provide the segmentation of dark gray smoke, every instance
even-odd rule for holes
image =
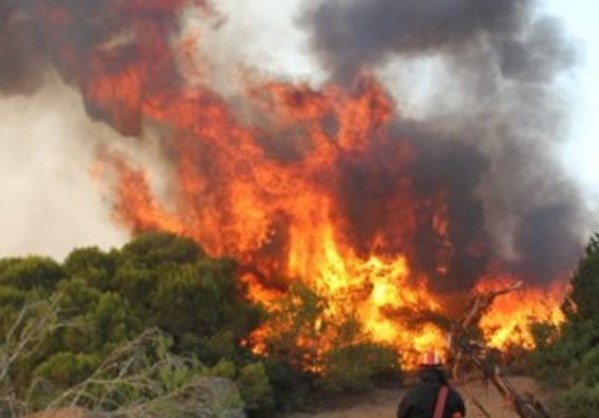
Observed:
[[[49,0],[45,2],[38,0],[0,0],[0,92],[6,94],[31,94],[42,86],[44,77],[51,64],[61,71],[61,75],[67,82],[76,82],[76,76],[62,61],[65,57],[64,52],[72,50],[77,61],[82,62],[84,57],[78,53],[91,50],[95,46],[92,42],[93,27],[86,17],[96,17],[97,11],[92,7],[95,3],[86,0],[78,2],[74,1]],[[83,14],[74,19],[69,19],[61,23],[59,14],[55,14],[54,20],[48,16],[51,10],[59,12],[66,6],[81,10]],[[96,4],[107,4],[108,1],[99,0]],[[60,42],[66,47],[61,50]],[[60,28],[60,32],[56,32],[55,28]],[[107,32],[112,29],[107,27]]]
[[[526,71],[545,72],[544,76],[552,76],[552,71],[571,59],[569,52],[565,50],[555,24],[547,20],[532,25],[530,20],[532,0],[399,0],[345,1],[337,0],[324,3],[305,18],[306,25],[312,29],[314,46],[325,64],[335,73],[347,74],[363,67],[373,67],[390,58],[393,54],[416,55],[441,52],[453,54],[474,47],[480,37],[486,37],[496,44],[496,49],[502,56],[501,67],[515,77],[531,77]],[[522,39],[523,29],[533,29],[526,39]]]
[[[412,168],[415,189],[424,196],[437,188],[448,191],[448,210],[451,220],[452,261],[448,278],[469,284],[492,262],[501,260],[517,273],[526,275],[533,280],[550,280],[568,273],[580,255],[586,210],[574,183],[566,177],[556,159],[556,147],[567,134],[567,102],[555,79],[576,62],[576,55],[556,19],[536,14],[533,0],[401,0],[339,1],[324,2],[304,15],[301,23],[311,30],[311,42],[322,62],[336,80],[347,81],[361,71],[374,71],[393,61],[407,63],[414,59],[431,58],[437,66],[427,117],[414,120],[397,120],[397,130],[412,142],[419,155]],[[432,271],[431,255],[439,245],[432,232],[420,237],[419,268]]]
[[[25,94],[33,92],[42,85],[45,72],[51,68],[59,74],[63,81],[81,90],[89,117],[107,122],[120,132],[127,135],[139,135],[141,127],[140,102],[143,91],[171,86],[179,82],[172,61],[167,60],[169,37],[178,20],[176,13],[178,9],[167,2],[163,5],[153,2],[126,2],[115,0],[0,0],[0,93],[11,94]],[[111,86],[111,97],[100,103],[94,96],[97,92],[96,80],[103,75],[113,75],[124,83]],[[130,80],[135,77],[138,84],[127,82],[127,74]]]
[[[7,0],[0,0],[0,93],[8,94],[25,93],[30,93],[38,88],[41,84],[44,64],[35,47],[36,43],[35,36],[31,29],[31,25],[27,25],[16,13],[16,8]]]

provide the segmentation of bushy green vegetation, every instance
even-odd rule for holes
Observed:
[[[585,418],[596,416],[599,404],[599,234],[595,234],[591,239],[571,281],[571,289],[562,308],[566,316],[566,321],[560,328],[544,323],[537,324],[532,328],[538,347],[534,355],[538,375],[548,384],[558,389],[560,394],[557,398],[556,407],[562,410],[562,415],[569,418]]]
[[[317,295],[301,286],[291,290],[289,298],[281,302],[281,310],[270,318],[260,306],[248,302],[245,285],[239,280],[236,261],[226,258],[210,258],[194,241],[162,233],[144,233],[120,249],[104,252],[97,248],[75,249],[62,264],[40,257],[0,259],[0,391],[11,402],[0,400],[0,416],[5,416],[8,408],[37,409],[67,401],[90,407],[123,411],[135,404],[138,412],[165,406],[151,399],[160,399],[172,391],[194,384],[198,377],[215,376],[225,377],[236,382],[247,412],[253,416],[270,416],[274,410],[300,405],[314,388],[333,390],[368,388],[377,372],[398,369],[395,353],[375,345],[354,345],[351,337],[341,338],[333,344],[326,360],[330,365],[323,374],[314,374],[301,369],[301,359],[314,354],[304,352],[295,343],[298,337],[317,338],[315,322],[324,305]],[[286,328],[269,342],[267,358],[255,357],[244,342],[263,321],[282,321]]]

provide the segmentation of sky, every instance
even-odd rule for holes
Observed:
[[[563,160],[567,166],[585,187],[594,200],[599,196],[599,164],[597,160],[599,153],[599,119],[597,113],[599,109],[599,29],[596,18],[599,14],[599,3],[591,0],[548,0],[546,4],[547,9],[563,20],[568,32],[578,45],[580,52],[580,63],[577,67],[570,81],[574,85],[575,97],[573,103],[571,135],[564,147]]]
[[[99,142],[111,140],[115,133],[104,125],[88,120],[78,93],[54,80],[32,96],[0,98],[0,235],[0,257],[18,255],[41,254],[61,259],[76,247],[95,245],[105,249],[125,243],[128,235],[111,220],[110,210],[90,172],[94,149]],[[564,22],[565,28],[580,52],[580,61],[574,70],[564,76],[562,82],[571,94],[572,101],[571,130],[568,140],[564,143],[560,157],[567,169],[584,188],[590,205],[599,211],[599,117],[594,113],[599,107],[599,29],[595,20],[599,13],[599,3],[591,0],[544,0],[543,7]],[[261,63],[261,70],[279,75],[317,80],[322,79],[324,75],[308,51],[306,34],[297,28],[294,18],[301,0],[276,1],[268,0],[220,0],[219,6],[229,17],[221,38],[223,48],[235,49],[248,59]],[[242,49],[237,43],[241,33],[245,41]]]

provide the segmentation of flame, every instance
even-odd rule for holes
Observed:
[[[201,29],[174,35],[172,21],[183,6],[200,8],[206,16],[214,12],[203,2],[192,3],[181,0],[129,0],[111,3],[110,10],[88,23],[93,26],[108,20],[115,30],[84,51],[68,39],[69,27],[82,19],[75,11],[61,6],[39,6],[35,15],[48,22],[48,38],[61,48],[54,52],[62,68],[81,86],[89,112],[127,135],[138,136],[146,126],[159,127],[161,153],[171,168],[169,201],[156,197],[147,168],[116,150],[104,150],[98,157],[96,174],[110,185],[116,218],[134,232],[157,228],[193,238],[213,256],[235,256],[243,267],[239,278],[248,286],[250,298],[263,303],[275,319],[256,331],[248,341],[258,353],[268,354],[269,344],[284,334],[292,333],[299,364],[316,372],[324,369],[323,358],[333,346],[372,340],[396,349],[410,365],[420,352],[446,346],[445,333],[432,318],[448,313],[441,296],[434,291],[435,279],[446,279],[453,256],[447,190],[435,185],[427,197],[416,196],[408,168],[417,156],[407,140],[392,132],[392,120],[395,104],[374,76],[361,73],[349,87],[331,83],[316,89],[309,86],[246,77],[242,97],[227,97],[212,88],[195,43],[201,41]],[[513,341],[514,330],[529,316],[548,316],[558,322],[558,289],[549,296],[536,289],[502,297],[481,323],[489,340],[498,347]],[[417,263],[415,243],[426,228],[434,248],[427,256],[434,261],[435,269],[426,275]],[[309,298],[315,303],[309,321],[298,325],[294,322]],[[313,297],[294,288],[298,283],[314,293]],[[531,337],[522,334],[520,344],[529,345]],[[120,16],[113,23],[108,16]]]
[[[171,213],[152,197],[151,186],[143,174],[115,158],[113,166],[120,177],[116,183],[118,217],[134,230],[161,229],[193,237],[213,255],[233,255],[257,271],[259,278],[254,275],[243,276],[252,297],[274,311],[278,303],[268,285],[269,277],[277,275],[301,281],[327,302],[319,323],[341,324],[349,314],[361,325],[361,336],[355,339],[374,341],[394,348],[406,358],[415,358],[418,353],[431,347],[445,345],[444,333],[432,323],[402,320],[402,313],[441,312],[442,308],[428,288],[427,279],[412,274],[407,253],[393,249],[416,233],[417,206],[410,197],[410,179],[399,178],[393,186],[397,194],[388,202],[394,243],[382,228],[357,249],[353,238],[342,231],[351,231],[352,226],[340,211],[338,183],[342,174],[338,166],[348,159],[371,159],[374,170],[378,161],[370,154],[377,142],[390,148],[393,164],[407,164],[413,155],[404,141],[389,135],[387,128],[391,111],[391,102],[377,82],[365,75],[349,93],[334,84],[318,92],[303,85],[296,86],[270,82],[249,94],[259,112],[267,112],[261,128],[243,125],[230,107],[215,94],[204,90],[187,91],[180,94],[157,95],[144,103],[145,116],[172,128],[175,135],[171,144],[176,162],[177,205]],[[335,345],[334,336],[318,333],[318,337],[297,335],[296,344],[299,349],[313,344],[315,350],[302,360],[311,370],[321,370],[322,354]],[[298,142],[298,155],[288,162],[267,155],[259,140],[266,135],[271,139],[290,137]],[[256,352],[266,352],[267,341],[284,331],[271,323],[250,337]],[[442,233],[447,229],[443,211],[428,207],[435,215],[435,225]],[[326,125],[329,119],[337,122],[334,131]]]
[[[557,325],[564,321],[564,314],[560,308],[563,297],[566,293],[566,286],[560,282],[554,282],[551,286],[542,288],[528,287],[500,296],[494,302],[490,309],[481,320],[480,325],[486,340],[490,346],[502,349],[512,346],[517,346],[529,349],[534,348],[534,340],[530,332],[529,325],[535,321],[545,321]],[[507,283],[506,279],[482,280],[476,288],[481,291],[490,287],[500,288]]]

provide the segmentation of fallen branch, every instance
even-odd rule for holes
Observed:
[[[517,414],[522,418],[551,418],[542,404],[531,396],[526,396],[519,393],[501,373],[499,367],[489,359],[489,349],[483,341],[471,339],[472,327],[478,324],[483,315],[491,306],[496,297],[513,291],[523,286],[520,281],[501,289],[478,294],[473,300],[463,319],[455,324],[450,337],[450,348],[454,357],[453,376],[460,381],[460,367],[465,360],[476,366],[486,380],[492,383],[501,395],[510,402]]]

